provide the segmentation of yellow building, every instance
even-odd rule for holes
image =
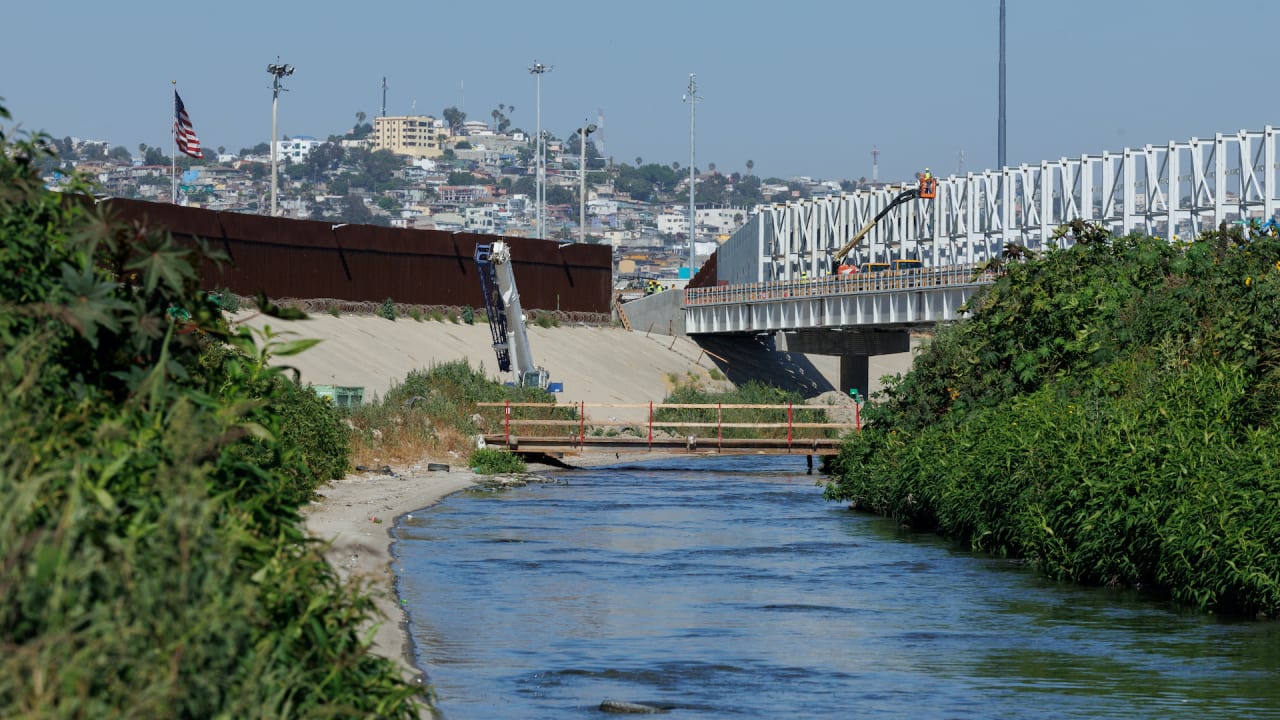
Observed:
[[[452,136],[450,130],[444,122],[430,116],[381,116],[374,118],[372,139],[374,144],[374,150],[389,150],[395,154],[406,155],[418,158],[436,158],[442,155],[445,147]]]

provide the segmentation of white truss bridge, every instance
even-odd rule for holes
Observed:
[[[908,186],[896,186],[756,207],[749,221],[717,251],[717,287],[686,290],[681,303],[687,335],[771,335],[790,351],[841,356],[841,387],[867,388],[867,355],[906,351],[909,328],[956,319],[965,301],[994,278],[980,269],[1012,244],[1036,251],[1072,244],[1071,234],[1054,237],[1058,228],[1078,219],[1102,225],[1118,235],[1135,231],[1185,241],[1224,223],[1274,219],[1280,203],[1276,149],[1277,129],[1269,125],[1261,131],[1246,131],[1049,161],[938,179],[935,199],[907,201],[892,210],[850,251],[844,262],[866,269],[868,263],[887,263],[888,270],[850,277],[835,275],[833,256]]]
[[[1273,218],[1280,203],[1277,185],[1276,127],[1268,126],[1260,131],[1245,131],[1110,152],[939,178],[936,199],[905,203],[875,226],[848,258],[855,264],[904,257],[919,259],[925,267],[980,263],[997,256],[1008,242],[1036,250],[1052,245],[1055,228],[1078,219],[1099,223],[1122,235],[1137,230],[1151,235],[1190,238],[1225,221]],[[805,272],[814,277],[831,273],[830,257],[907,186],[897,186],[759,207],[721,251],[719,276],[733,283],[793,279]]]
[[[972,268],[998,256],[1009,243],[1035,250],[1071,244],[1071,235],[1054,239],[1058,227],[1077,219],[1098,223],[1120,235],[1135,231],[1163,237],[1189,239],[1224,222],[1273,218],[1280,207],[1276,150],[1277,128],[1269,126],[1260,131],[1243,131],[1170,143],[939,178],[936,199],[905,202],[877,223],[845,260],[853,265],[913,258],[925,274],[959,266]],[[718,280],[731,286],[796,282],[803,278],[828,278],[834,271],[832,255],[908,186],[903,185],[757,207],[748,222],[718,251]],[[875,290],[848,283],[826,283],[835,291],[830,298],[779,291],[757,301],[730,302],[722,288],[690,291],[684,304],[687,333],[746,332],[801,327],[879,326],[928,323],[952,318],[957,301],[963,301],[975,288],[959,288],[953,281],[932,290],[922,287]]]

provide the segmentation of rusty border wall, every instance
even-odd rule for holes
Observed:
[[[272,299],[326,299],[379,302],[387,298],[404,304],[485,307],[473,254],[476,244],[503,240],[510,245],[522,305],[525,309],[609,315],[612,293],[612,250],[605,245],[562,245],[554,241],[443,231],[401,229],[214,211],[168,204],[113,198],[108,202],[112,212],[123,219],[165,227],[178,241],[191,245],[198,237],[231,260],[220,265],[206,259],[201,270],[205,289],[225,288],[239,295],[252,296],[262,291]]]

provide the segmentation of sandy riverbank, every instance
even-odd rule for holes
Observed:
[[[377,628],[373,640],[373,652],[399,662],[407,677],[418,683],[425,680],[422,669],[414,665],[413,648],[405,614],[396,595],[395,576],[392,565],[393,528],[400,517],[438,503],[449,495],[480,484],[485,478],[464,467],[450,467],[449,471],[429,471],[425,462],[411,466],[391,467],[391,472],[356,472],[318,489],[319,498],[302,509],[303,518],[308,534],[329,543],[324,555],[344,579],[356,578],[367,582],[375,598]],[[620,462],[612,453],[566,458],[566,463],[579,467],[596,466]],[[624,455],[622,461],[633,462],[660,457],[647,454]],[[531,465],[530,470],[536,473],[551,470],[547,466]]]
[[[425,462],[420,466],[393,468],[391,473],[354,473],[318,489],[319,498],[301,511],[309,535],[329,543],[324,555],[344,579],[355,578],[367,582],[374,596],[377,613],[373,650],[377,654],[400,662],[407,676],[421,680],[421,671],[413,665],[406,619],[395,593],[395,578],[391,565],[392,528],[400,516],[435,504],[449,495],[477,484],[477,476],[468,470],[427,471]]]

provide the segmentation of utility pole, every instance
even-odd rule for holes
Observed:
[[[877,146],[873,146],[871,153],[873,159],[872,184],[878,183],[878,157],[880,153]]]
[[[535,146],[535,181],[536,237],[545,238],[545,221],[544,216],[545,194],[545,167],[544,150],[545,144],[540,120],[541,108],[541,76],[553,68],[536,61],[527,70],[536,77],[536,131],[537,135]]]
[[[382,77],[382,93],[381,116],[386,118],[386,109],[387,89],[388,89],[386,76]]]
[[[1006,148],[1006,0],[1000,0],[999,7],[999,98],[998,121],[998,168],[1004,168],[1007,161]]]
[[[691,73],[689,77],[689,83],[687,93],[684,98],[690,108],[690,161],[689,165],[690,175],[689,226],[689,281],[692,281],[695,270],[696,210],[695,200],[696,180],[695,159],[695,114],[696,105],[701,99],[697,94],[696,75]]]
[[[292,74],[295,70],[294,66],[277,63],[267,65],[267,70],[273,77],[273,99],[271,149],[272,180],[271,189],[271,216],[276,217],[278,213],[277,187],[278,167],[277,138],[277,111],[279,92],[286,90],[279,85],[281,78]]]
[[[579,167],[580,177],[580,201],[579,232],[578,243],[585,243],[585,227],[586,223],[585,206],[586,178],[586,145],[588,136],[597,129],[597,125],[591,124],[586,124],[584,119],[584,126],[578,129],[580,137],[580,163]]]

